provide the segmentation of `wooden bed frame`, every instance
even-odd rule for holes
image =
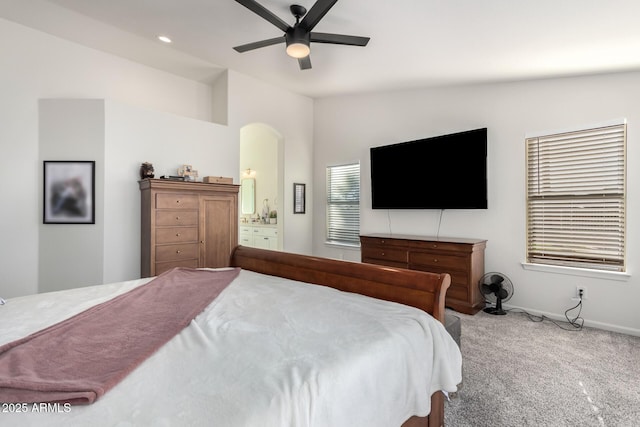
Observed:
[[[238,246],[233,251],[231,257],[231,265],[264,274],[332,287],[344,291],[357,293],[377,298],[400,303],[422,309],[444,324],[445,317],[445,295],[451,280],[449,274],[437,274],[362,263],[334,260],[297,254]],[[431,396],[431,413],[426,417],[412,416],[400,427],[431,427],[444,425],[444,395],[439,391]]]

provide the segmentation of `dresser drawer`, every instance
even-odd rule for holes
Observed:
[[[462,271],[450,270],[445,272],[450,273],[451,279],[451,286],[462,286],[466,287],[469,286],[470,277],[467,271]],[[475,286],[478,284],[471,283],[470,286]]]
[[[371,247],[362,247],[361,252],[362,258],[381,260],[382,261],[387,261],[404,263],[405,267],[407,262],[407,251],[400,249],[385,248]]]
[[[456,238],[440,238],[436,236],[423,236],[380,234],[360,235],[361,247],[361,261],[365,262],[405,268],[435,273],[448,273],[451,277],[451,284],[446,294],[445,306],[464,313],[473,314],[484,308],[485,301],[477,290],[478,281],[484,273],[484,253],[486,245],[486,240],[480,239]],[[402,263],[389,259],[404,251],[408,252]],[[384,252],[387,256],[380,256],[380,252]]]
[[[439,252],[457,252],[463,254],[466,252],[471,250],[471,246],[462,245],[454,243],[445,242],[437,241],[425,241],[419,243],[419,249],[431,250]]]
[[[467,285],[454,285],[452,284],[446,292],[446,298],[450,299],[454,299],[464,301],[468,300],[469,291],[468,293]]]
[[[198,259],[194,259],[190,260],[176,261],[164,262],[160,262],[155,264],[155,274],[158,275],[175,267],[198,268]]]
[[[451,278],[451,286],[467,286],[469,282],[469,273],[465,270],[457,270],[449,268],[445,266],[439,265],[435,266],[418,265],[414,265],[410,264],[409,269],[422,271],[434,273],[448,273]]]
[[[253,227],[253,234],[254,236],[267,237],[277,237],[277,228],[273,227]]]
[[[406,262],[397,262],[386,260],[381,260],[379,259],[362,257],[361,262],[366,263],[380,265],[391,267],[407,269],[407,265]]]
[[[198,258],[198,243],[191,243],[189,244],[179,244],[156,246],[156,262],[179,260]]]
[[[367,247],[372,246],[387,247],[392,246],[390,247],[397,246],[404,246],[397,241],[393,239],[378,238],[361,236],[360,238],[361,242],[361,246],[365,246]]]
[[[420,266],[410,265],[408,269],[436,273],[448,273],[451,278],[451,283],[446,292],[446,300],[453,299],[465,301],[468,299],[469,293],[468,286],[477,286],[477,284],[470,283],[468,275],[466,271],[452,270],[442,266]]]
[[[156,228],[156,243],[159,244],[172,243],[176,243],[197,242],[198,236],[198,232],[197,227],[178,227],[174,228]]]
[[[181,211],[179,210],[175,211],[158,210],[156,213],[156,226],[187,226],[191,225],[194,226],[198,224],[198,211]]]
[[[199,209],[199,200],[197,195],[191,194],[175,194],[171,193],[169,194],[156,194],[156,209]]]
[[[450,255],[444,255],[440,253],[420,252],[410,252],[409,257],[409,264],[412,265],[431,266],[443,268],[450,268],[462,270],[467,269],[467,257]]]

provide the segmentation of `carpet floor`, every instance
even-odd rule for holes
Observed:
[[[550,321],[534,322],[525,314],[510,311],[506,316],[495,316],[480,312],[473,316],[452,312],[461,318],[461,347],[463,358],[463,385],[453,398],[445,404],[445,424],[450,427],[515,426],[579,426],[640,427],[640,338],[586,327],[579,331],[565,331]]]

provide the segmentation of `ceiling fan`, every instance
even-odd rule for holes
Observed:
[[[286,33],[282,36],[234,47],[235,50],[241,53],[251,50],[285,42],[287,55],[298,59],[300,70],[311,69],[310,55],[310,42],[358,46],[366,46],[370,38],[364,37],[336,34],[312,32],[313,29],[335,3],[338,0],[318,0],[307,13],[306,7],[291,4],[290,9],[296,20],[295,24],[291,26],[254,0],[235,0]]]

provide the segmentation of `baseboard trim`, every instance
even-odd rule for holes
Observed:
[[[640,329],[636,329],[612,324],[594,321],[585,318],[584,322],[584,326],[614,332],[640,337]],[[540,316],[543,315],[554,320],[567,322],[567,320],[565,316],[561,314],[545,312],[531,308],[511,305],[503,304],[504,309],[519,309],[531,314]]]

